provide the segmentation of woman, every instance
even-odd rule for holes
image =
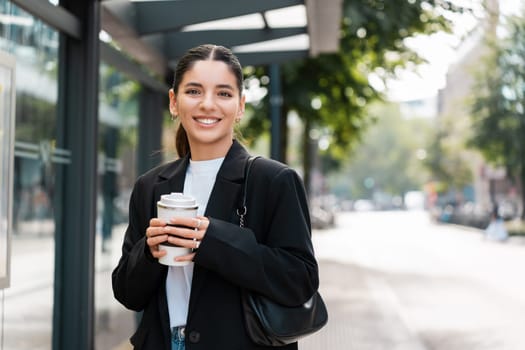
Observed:
[[[202,45],[188,51],[180,60],[176,69],[173,87],[169,92],[171,115],[180,120],[176,143],[179,159],[151,170],[137,179],[130,201],[129,223],[125,236],[120,260],[112,275],[113,288],[116,299],[129,309],[143,312],[141,322],[131,341],[135,349],[209,349],[247,350],[264,348],[253,343],[245,331],[240,292],[244,289],[255,291],[285,305],[298,305],[306,301],[318,289],[318,270],[312,246],[308,206],[302,182],[295,172],[281,163],[262,158],[254,161],[247,189],[247,227],[241,229],[236,211],[241,201],[240,194],[244,181],[244,167],[249,154],[234,138],[234,125],[243,117],[245,100],[242,91],[243,76],[240,64],[230,50],[220,46]],[[180,192],[197,198],[200,215],[196,218],[173,218],[170,223],[190,227],[185,229],[171,226],[157,218],[156,204],[162,193]],[[156,260],[165,254],[158,245],[164,241],[197,250],[176,260],[193,262],[183,267],[162,265]],[[297,342],[282,348],[297,349]]]

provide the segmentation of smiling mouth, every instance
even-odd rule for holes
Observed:
[[[192,118],[199,123],[207,125],[210,125],[215,124],[220,122],[220,119],[214,118]]]

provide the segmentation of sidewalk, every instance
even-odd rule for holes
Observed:
[[[379,278],[374,277],[375,272],[350,263],[344,263],[326,258],[331,256],[330,248],[323,245],[316,245],[316,237],[322,237],[326,232],[314,230],[313,235],[314,249],[319,257],[320,277],[320,291],[328,308],[329,318],[327,325],[319,332],[301,340],[299,344],[299,350],[347,350],[351,349],[362,350],[425,350],[418,337],[406,326],[407,322],[401,319],[397,297],[385,283]],[[127,339],[129,335],[123,333],[123,329],[116,326],[130,323],[129,311],[123,310],[117,314],[113,309],[112,316],[113,332],[104,332],[105,339],[102,344],[118,344],[109,350],[128,350],[132,349]],[[114,234],[114,239],[120,244],[119,238]],[[340,227],[339,230],[346,230],[346,227]]]
[[[425,348],[419,344],[417,339],[398,316],[396,299],[388,286],[382,285],[380,281],[370,277],[370,271],[363,271],[360,267],[350,264],[344,264],[325,259],[320,259],[320,291],[327,306],[329,315],[329,320],[326,326],[319,332],[300,341],[299,350],[319,350],[323,349],[338,350],[358,349],[363,350],[424,350]],[[127,340],[122,341],[122,334],[115,333],[104,336],[116,338],[109,343],[121,342],[110,350],[132,350]],[[123,322],[129,323],[129,314],[123,312],[121,321],[115,320],[111,323],[117,324]]]
[[[319,332],[300,341],[299,350],[319,350],[323,349],[336,350],[347,350],[351,349],[368,350],[425,350],[425,347],[420,344],[418,339],[405,325],[404,321],[399,318],[397,310],[397,301],[393,293],[377,279],[370,278],[358,267],[326,260],[320,260],[321,284],[321,293],[328,308],[329,320],[326,326]],[[126,340],[111,350],[132,350],[130,346]]]
[[[339,350],[357,349],[362,350],[421,350],[426,349],[419,342],[418,338],[408,329],[398,315],[396,298],[387,285],[382,284],[379,280],[369,277],[370,272],[365,274],[360,267],[349,264],[343,264],[327,260],[320,260],[321,287],[320,291],[327,305],[329,316],[329,320],[326,326],[319,332],[300,341],[299,346],[300,350],[318,350],[322,349]]]
[[[313,240],[320,267],[320,291],[328,307],[329,323],[319,332],[300,341],[300,350],[426,350],[421,341],[421,331],[410,327],[421,325],[418,319],[409,322],[406,311],[424,311],[439,322],[436,312],[445,317],[457,311],[456,319],[461,320],[459,310],[468,306],[474,295],[479,299],[482,295],[504,291],[525,291],[524,280],[505,276],[507,269],[492,273],[500,279],[483,294],[479,288],[467,289],[469,283],[482,281],[481,288],[491,282],[480,275],[495,263],[487,261],[487,257],[497,257],[502,266],[511,266],[513,271],[524,265],[521,258],[524,241],[522,237],[515,237],[502,244],[484,242],[481,234],[463,228],[438,225],[432,228],[440,232],[423,234],[416,230],[405,243],[401,241],[403,235],[378,234],[371,231],[371,227],[383,221],[372,218],[362,221],[364,228],[355,219],[342,223],[336,232],[314,231]],[[14,246],[12,287],[5,290],[5,344],[9,350],[36,349],[49,350],[51,341],[54,244],[52,237],[18,239]],[[96,256],[96,350],[131,350],[128,339],[134,327],[134,314],[121,306],[113,298],[110,283],[110,274],[120,251],[122,226],[114,236],[111,256]],[[438,291],[448,296],[465,287],[462,297],[454,296],[458,303],[451,309],[438,307],[434,294]],[[389,269],[394,262],[421,274],[385,275],[385,269],[370,267],[379,262]],[[448,279],[440,278],[449,266],[454,273],[463,271],[470,280]],[[520,303],[513,304],[510,297],[500,298],[500,302],[508,302],[505,310],[520,312]],[[484,298],[482,304],[475,304],[477,312],[486,312],[482,305],[493,305],[496,301],[486,302]],[[429,299],[417,304],[413,288]],[[444,251],[436,238],[450,243]],[[387,227],[407,227],[402,224],[387,223]],[[407,245],[407,251],[396,251],[400,244]],[[375,264],[355,263],[370,260]],[[493,331],[479,335],[483,339]],[[470,252],[467,247],[482,249]],[[501,317],[500,313],[495,310],[493,315]],[[444,229],[455,231],[447,235]],[[405,260],[411,256],[418,259]],[[391,287],[403,288],[395,291]],[[100,243],[97,239],[97,252]],[[369,243],[377,246],[372,249]],[[440,349],[453,349],[445,346]]]

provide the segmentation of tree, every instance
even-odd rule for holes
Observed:
[[[347,153],[360,139],[361,133],[370,122],[366,109],[367,105],[382,98],[380,87],[371,84],[369,78],[372,73],[382,81],[394,75],[397,70],[411,63],[422,63],[421,58],[406,45],[405,39],[420,34],[431,34],[440,31],[450,31],[452,23],[445,15],[450,12],[460,12],[466,9],[453,5],[451,1],[395,0],[384,1],[376,0],[344,0],[339,52],[331,54],[322,54],[317,57],[284,64],[282,70],[283,103],[282,114],[285,118],[289,111],[295,110],[303,121],[305,128],[304,135],[303,150],[307,149],[309,132],[313,128],[321,128],[330,138],[330,151],[335,159],[343,159]],[[259,120],[267,118],[267,114],[255,113],[246,128],[252,128],[265,125]],[[308,172],[311,162],[309,152],[303,152],[303,164],[305,172],[305,181],[308,185]],[[286,129],[286,120],[281,125]],[[282,147],[287,145],[286,139]],[[283,135],[287,135],[284,128]]]
[[[374,194],[383,193],[393,197],[402,195],[408,191],[421,189],[428,179],[428,174],[425,170],[422,163],[426,156],[425,149],[428,136],[432,126],[431,120],[426,118],[402,118],[398,105],[377,103],[370,107],[371,116],[377,119],[377,123],[371,127],[364,133],[363,142],[355,148],[354,154],[344,162],[344,170],[329,177],[332,190],[343,197],[372,199]]]
[[[509,17],[508,22],[508,36],[504,39],[500,39],[492,43],[494,49],[492,55],[487,57],[487,64],[489,68],[479,73],[475,90],[475,96],[472,106],[473,134],[470,143],[481,151],[487,161],[499,166],[504,166],[510,179],[519,179],[521,186],[522,208],[525,204],[525,49],[525,17]],[[525,220],[525,210],[522,210],[521,218]]]
[[[432,135],[429,138],[430,142],[427,146],[427,156],[424,161],[424,165],[432,175],[431,180],[438,185],[438,193],[445,193],[456,190],[461,190],[472,183],[472,173],[470,161],[473,156],[472,151],[467,148],[465,137],[466,128],[469,126],[464,123],[458,123],[458,115],[454,114],[441,115],[435,123]]]

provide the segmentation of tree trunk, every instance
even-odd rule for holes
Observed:
[[[310,121],[307,117],[304,121],[304,126],[302,147],[303,155],[303,179],[306,191],[308,197],[310,197],[312,185],[311,187],[311,175],[312,159],[311,154],[310,135],[309,137],[311,125]]]
[[[287,159],[288,137],[288,127],[287,120],[288,112],[288,108],[283,104],[282,109],[281,107],[280,129],[280,143],[279,158],[283,163],[287,164]]]

